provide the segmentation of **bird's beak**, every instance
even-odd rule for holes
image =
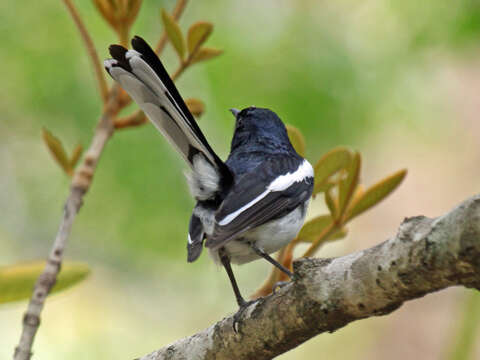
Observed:
[[[234,116],[236,119],[237,117],[240,112],[241,111],[235,108],[230,108],[232,109],[229,109]]]

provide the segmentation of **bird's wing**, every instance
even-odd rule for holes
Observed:
[[[135,36],[132,40],[133,50],[128,50],[119,45],[111,45],[109,49],[113,59],[106,60],[104,64],[107,71],[123,88],[141,108],[155,126],[179,152],[193,169],[195,155],[201,153],[210,164],[222,172],[226,171],[226,167],[211,148],[161,62],[149,45],[141,37]]]
[[[215,225],[213,234],[207,238],[206,247],[214,249],[218,249],[232,239],[271,220],[278,218],[290,212],[310,198],[313,187],[313,169],[307,160],[285,156],[276,156],[261,164],[251,173],[245,174],[237,181],[220,206],[215,217]]]

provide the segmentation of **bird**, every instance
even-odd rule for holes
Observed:
[[[230,264],[243,264],[263,258],[292,278],[292,272],[270,256],[293,240],[303,225],[314,185],[314,172],[310,163],[296,152],[289,139],[286,127],[276,113],[268,109],[252,106],[239,110],[235,108],[229,109],[235,118],[235,126],[228,158],[224,162],[212,149],[159,58],[144,39],[136,35],[131,41],[131,51],[120,45],[110,45],[109,50],[111,58],[104,61],[104,67],[111,77],[124,89],[167,140],[182,156],[190,168],[186,176],[189,189],[196,202],[190,219],[187,237],[187,262],[195,262],[206,247],[214,262],[223,266],[229,278],[239,308],[234,317],[234,329],[245,309],[256,300],[246,301],[242,296]]]

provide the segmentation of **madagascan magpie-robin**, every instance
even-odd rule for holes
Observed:
[[[249,107],[242,110],[230,109],[236,119],[230,154],[225,162],[213,151],[158,57],[143,39],[137,36],[132,39],[133,50],[128,50],[119,45],[111,45],[109,49],[112,58],[104,62],[107,72],[118,82],[139,106],[155,126],[182,156],[191,168],[187,180],[191,193],[197,202],[190,220],[187,246],[189,263],[195,261],[200,255],[205,245],[214,261],[223,265],[229,277],[240,309],[237,316],[250,304],[242,297],[231,268],[231,263],[240,264],[263,258],[276,266],[291,277],[292,273],[268,255],[289,243],[296,235],[302,226],[313,187],[313,169],[309,162],[296,152],[289,140],[285,126],[276,114],[269,109]]]

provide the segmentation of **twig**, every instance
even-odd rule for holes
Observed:
[[[60,270],[64,252],[71,229],[76,216],[82,205],[84,196],[90,187],[93,175],[95,171],[98,161],[104,149],[107,142],[113,134],[113,118],[118,110],[116,105],[117,91],[112,91],[96,130],[90,146],[85,156],[83,163],[76,170],[72,181],[71,190],[64,207],[64,211],[60,226],[53,245],[47,260],[46,266],[43,272],[37,280],[26,312],[23,319],[23,327],[21,337],[18,345],[15,350],[14,360],[29,360],[32,354],[31,351],[34,339],[40,323],[40,315],[44,305],[47,296],[50,290],[55,283]]]
[[[197,54],[197,53],[201,46],[197,46],[189,55],[185,60],[182,60],[179,66],[175,72],[173,73],[171,77],[174,81],[178,79],[183,72],[191,65],[194,58]]]
[[[460,285],[470,288],[480,289],[480,195],[476,195],[440,218],[432,219],[421,216],[409,218],[402,223],[396,236],[374,247],[339,258],[329,259],[300,259],[294,263],[295,280],[275,293],[253,304],[243,313],[238,334],[233,331],[233,316],[227,317],[207,329],[187,338],[182,339],[141,358],[141,360],[186,359],[210,360],[233,359],[271,359],[299,345],[320,333],[335,331],[356,320],[388,314],[397,309],[405,302],[451,286]]]
[[[108,96],[108,89],[106,81],[103,67],[100,62],[98,55],[92,40],[79,14],[71,0],[63,0],[70,14],[80,33],[82,39],[87,50],[88,54],[91,59],[95,72],[96,77],[99,88],[100,94],[103,102],[106,103]]]
[[[127,128],[139,126],[145,124],[146,120],[146,117],[144,113],[140,110],[136,110],[135,112],[127,116],[120,118],[117,119],[114,124],[116,130],[117,129],[125,129]]]

